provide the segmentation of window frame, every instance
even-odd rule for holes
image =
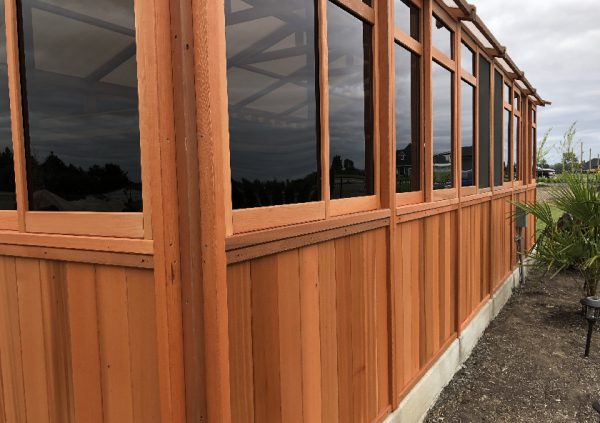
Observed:
[[[526,179],[525,170],[523,163],[524,152],[523,131],[523,96],[521,91],[517,85],[513,81],[512,98],[512,123],[513,127],[511,136],[513,137],[511,144],[511,149],[514,150],[515,144],[514,136],[515,132],[515,118],[518,118],[518,136],[517,151],[512,151],[512,158],[516,156],[516,160],[518,172],[518,179],[515,179],[514,174],[512,175],[513,187],[521,187]],[[518,95],[518,107],[514,107],[517,97]],[[514,170],[514,166],[511,162],[511,174]]]
[[[502,151],[502,185],[495,186],[496,190],[508,189],[513,187],[514,176],[514,170],[512,165],[515,152],[513,151],[514,143],[514,115],[513,106],[514,90],[515,88],[513,82],[507,77],[505,72],[502,67],[496,64],[495,69],[502,75],[503,81],[503,108],[502,119],[503,143],[505,133],[508,129],[508,141],[509,147],[508,149],[509,155],[508,159],[504,157],[504,145]],[[508,127],[505,120],[506,114],[503,112],[509,112],[510,122],[508,122]],[[505,159],[508,166],[508,175],[506,175],[504,167]],[[508,95],[508,99],[504,98],[505,88],[509,88]]]
[[[473,88],[474,92],[473,117],[473,186],[463,187],[461,180],[460,189],[460,195],[463,197],[474,195],[478,193],[479,177],[479,108],[478,104],[479,92],[479,47],[467,33],[462,30],[462,24],[459,28],[460,33],[459,48],[457,52],[457,61],[460,65],[460,83],[465,82]],[[462,175],[462,128],[461,124],[462,120],[462,88],[458,93],[457,119],[458,123],[458,145],[460,160],[458,159],[459,175]],[[472,51],[474,63],[473,64],[475,75],[471,74],[462,67],[462,46],[463,44]]]
[[[158,69],[157,61],[137,60],[138,99],[140,136],[140,163],[141,171],[143,211],[130,213],[118,212],[96,212],[66,211],[46,212],[29,210],[23,120],[19,32],[17,0],[5,0],[5,17],[6,47],[12,139],[14,159],[17,210],[0,211],[0,229],[22,233],[142,239],[152,239],[150,194],[151,194],[150,172],[151,164],[149,160],[151,140],[154,136],[150,122],[154,121],[152,87],[143,83],[152,80]],[[150,24],[150,17],[154,12],[154,7],[151,3],[135,0],[133,5],[137,57],[154,57],[153,48],[155,41],[155,30]]]
[[[359,0],[316,0],[315,4],[317,44],[315,55],[318,61],[318,72],[317,76],[320,108],[319,167],[321,174],[321,200],[313,202],[281,205],[234,210],[232,206],[231,189],[231,176],[229,142],[229,132],[224,137],[224,168],[225,192],[225,219],[227,236],[305,223],[321,221],[350,214],[377,210],[381,207],[380,188],[381,184],[380,165],[380,136],[376,126],[379,119],[379,103],[378,99],[379,79],[377,72],[379,60],[376,42],[378,38],[375,9]],[[373,195],[339,199],[331,199],[329,182],[330,152],[329,111],[329,73],[327,33],[327,14],[328,2],[335,4],[362,22],[372,26],[372,63],[373,139]]]

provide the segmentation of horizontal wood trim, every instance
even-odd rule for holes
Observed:
[[[446,205],[439,207],[418,211],[409,214],[405,214],[398,216],[397,221],[398,224],[421,219],[458,210],[459,205],[456,201],[455,203]]]
[[[346,226],[291,238],[279,240],[247,247],[228,251],[227,254],[227,260],[228,264],[234,264],[266,256],[324,242],[357,234],[370,231],[389,226],[390,218],[386,218],[358,224],[350,226]]]
[[[11,211],[0,211],[0,230],[10,230],[14,231],[18,230],[18,216],[17,211]]]
[[[360,197],[345,199],[331,200],[329,206],[330,216],[340,216],[355,213],[371,211],[379,208],[379,202],[377,196],[368,196],[366,197]]]
[[[472,186],[468,187],[461,187],[460,193],[462,198],[466,197],[467,196],[476,195],[477,193],[477,189],[475,186]]]
[[[394,35],[396,42],[420,56],[423,54],[423,48],[421,43],[402,31],[395,27]]]
[[[432,54],[434,61],[435,61],[452,72],[456,72],[456,62],[447,56],[435,47],[432,47]]]
[[[484,194],[479,194],[471,196],[465,199],[461,202],[461,207],[467,207],[483,203],[492,201],[493,197],[492,197],[491,193],[482,193]]]
[[[424,202],[424,194],[421,190],[420,192],[404,193],[396,193],[396,206],[401,207],[411,205],[419,204]]]
[[[373,423],[382,423],[387,418],[390,413],[391,415],[392,407],[390,406],[386,406],[381,412],[373,421]]]
[[[26,232],[69,235],[83,235],[107,237],[138,238],[144,238],[143,217],[143,213],[106,213],[84,212],[27,212],[25,216],[26,228]]]
[[[432,196],[433,201],[439,201],[457,198],[458,194],[458,191],[455,187],[451,189],[434,190]]]
[[[442,208],[451,205],[458,204],[460,200],[456,199],[441,201],[425,203],[411,205],[399,207],[396,209],[396,213],[398,216],[420,212],[429,210]]]
[[[375,14],[374,9],[370,7],[364,3],[360,0],[329,0],[347,10],[353,14],[361,18],[369,23],[374,24],[375,22]]]
[[[235,210],[232,212],[234,233],[243,233],[257,231],[272,228],[281,227],[325,219],[325,202],[315,202],[311,203],[307,203],[277,206],[265,207],[251,209]]]
[[[461,70],[461,78],[465,81],[467,82],[474,87],[477,87],[477,78],[474,76],[463,70]]]
[[[88,251],[37,246],[22,245],[0,244],[0,256],[23,257],[57,261],[96,264],[135,268],[152,269],[154,265],[153,255],[135,254],[128,254],[98,251],[91,253]]]
[[[118,253],[127,253],[149,255],[153,254],[153,240],[118,238],[81,236],[63,235],[22,233],[11,231],[0,231],[0,245],[18,245],[57,248],[90,251],[100,251]]]

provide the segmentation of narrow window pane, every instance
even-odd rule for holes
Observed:
[[[432,26],[432,40],[433,46],[440,50],[444,54],[450,58],[454,58],[453,55],[453,34],[443,21],[437,17],[433,15]]]
[[[0,69],[0,210],[16,210],[15,180],[13,156],[12,137],[10,109],[9,99],[6,54],[1,56]],[[0,33],[0,51],[6,53],[6,34],[3,29]],[[4,1],[0,1],[0,22],[5,22],[4,7]]]
[[[511,139],[510,141],[511,127],[511,112],[507,110],[504,110],[504,126],[505,124],[504,132],[504,136],[503,147],[504,145],[503,154],[503,164],[504,182],[510,182],[510,147]]]
[[[329,78],[330,112],[330,156],[331,160],[330,179],[330,191],[332,199],[347,198],[374,194],[373,141],[372,58],[372,30],[370,25],[363,22],[331,2],[328,2]]]
[[[474,125],[475,97],[475,91],[474,87],[462,80],[461,87],[461,147],[462,187],[475,186],[474,171],[475,167],[474,158],[474,149],[475,129]]]
[[[504,102],[510,104],[511,102],[511,89],[509,85],[508,84],[504,84]]]
[[[519,95],[515,93],[514,98],[513,106],[515,109],[515,111],[519,111],[520,109],[520,97]]]
[[[132,0],[83,0],[75,2],[62,2],[59,9],[52,0],[21,0],[19,9],[21,22],[20,32],[23,105],[29,203],[30,210],[71,211],[137,212],[142,211],[140,148],[134,8]]]
[[[434,190],[454,188],[453,165],[453,124],[452,89],[452,73],[444,68],[440,65],[434,62],[433,67],[433,151]]]
[[[479,188],[486,188],[490,187],[490,121],[490,102],[491,90],[490,71],[491,66],[489,62],[480,56],[479,71],[479,139],[478,143],[479,159]]]
[[[461,65],[463,69],[472,75],[475,75],[475,57],[473,51],[467,46],[463,43],[461,43]]]
[[[268,14],[270,2],[263,0],[254,2],[242,9],[238,0],[226,0],[226,24],[230,144],[233,209],[240,209],[317,201],[321,199],[320,183],[317,79],[317,68],[315,48],[315,21],[314,0],[280,0],[272,15]],[[240,12],[244,16],[257,16],[252,19],[238,19]]]
[[[519,159],[521,152],[520,127],[520,120],[516,115],[514,118],[514,122],[513,129],[514,127],[513,144],[513,160],[512,160],[514,171],[514,180],[520,180],[521,176],[519,173]]]
[[[395,24],[401,31],[409,35],[416,40],[420,41],[420,11],[417,7],[404,0],[395,0],[394,2]]]
[[[396,189],[397,193],[420,191],[421,187],[420,122],[420,97],[419,56],[396,44],[395,53],[396,121]]]
[[[536,179],[537,171],[537,137],[536,139],[537,133],[536,128],[533,127],[531,128],[532,132],[531,136],[532,142],[532,151],[531,155],[532,171],[532,177]]]
[[[503,143],[503,127],[502,123],[503,113],[503,76],[497,71],[495,71],[494,94],[494,185],[497,186],[502,185],[503,181],[503,165],[502,161]]]

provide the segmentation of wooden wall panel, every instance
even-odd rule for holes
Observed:
[[[492,292],[496,290],[512,270],[513,266],[512,252],[514,251],[514,222],[512,219],[512,197],[508,196],[492,200],[491,225],[491,244],[493,247],[491,258],[492,274]]]
[[[396,234],[396,255],[395,308],[394,313],[397,349],[394,358],[397,370],[396,387],[401,396],[406,392],[454,337],[456,333],[457,257],[457,212],[452,211],[400,224]]]
[[[387,239],[385,228],[232,265],[228,267],[232,409],[235,421],[367,422],[372,421],[389,409],[389,387],[387,289]]]
[[[0,257],[0,355],[3,414],[9,422],[154,422],[159,418],[158,370],[153,275],[151,271],[97,265],[5,257]]]

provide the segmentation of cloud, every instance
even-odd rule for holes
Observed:
[[[472,2],[477,6],[478,14],[501,43],[506,46],[510,55],[544,99],[552,101],[554,105],[538,110],[538,137],[552,127],[551,142],[558,144],[563,134],[573,122],[577,120],[577,141],[583,142],[586,158],[591,147],[593,156],[600,154],[600,48],[600,29],[598,25],[600,18],[600,3],[596,0],[582,0],[575,2],[571,0],[484,0]],[[559,153],[554,151],[550,161],[558,161]]]

